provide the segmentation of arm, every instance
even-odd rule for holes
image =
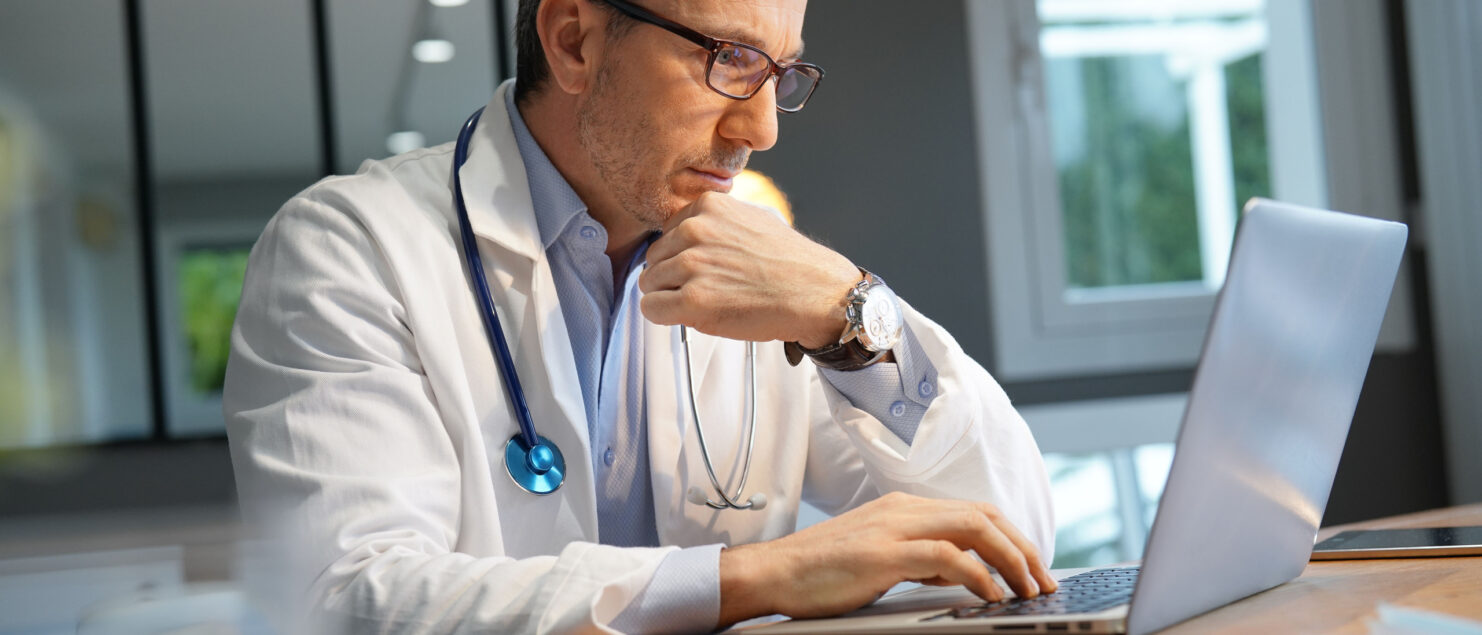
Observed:
[[[907,324],[937,374],[931,401],[909,442],[819,378],[831,417],[813,426],[804,494],[840,516],[783,539],[728,550],[721,555],[722,624],[765,610],[800,616],[829,615],[862,606],[900,580],[963,584],[987,600],[1003,595],[971,551],[998,570],[1017,594],[1031,596],[1056,586],[1045,565],[1053,540],[1047,476],[1032,436],[995,381],[938,326],[904,306]],[[742,340],[794,340],[816,349],[842,332],[844,292],[859,279],[858,270],[847,259],[807,239],[768,215],[727,196],[709,194],[669,220],[664,235],[648,249],[648,267],[640,280],[645,316],[658,324],[685,324],[705,333]]]
[[[466,482],[459,466],[482,457],[450,430],[436,404],[394,278],[369,231],[351,215],[301,197],[279,212],[253,251],[233,339],[223,406],[245,519],[269,541],[259,550],[266,558],[253,563],[271,594],[266,611],[279,614],[286,632],[527,632],[601,630],[644,588],[670,549],[622,549],[575,541],[557,554],[525,558],[459,553],[472,516],[493,510],[462,510]]]

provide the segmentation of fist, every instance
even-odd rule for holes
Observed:
[[[814,349],[837,341],[844,328],[844,300],[851,286],[863,277],[847,258],[803,236],[764,208],[745,203],[726,194],[708,192],[667,220],[662,236],[648,248],[646,269],[639,277],[639,287],[644,293],[640,307],[646,318],[660,325],[683,325],[713,336],[746,341],[786,340]]]

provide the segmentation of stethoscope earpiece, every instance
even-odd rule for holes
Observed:
[[[768,499],[765,494],[758,492],[753,494],[744,505],[729,505],[711,501],[699,486],[691,486],[686,493],[686,498],[690,503],[708,506],[714,509],[724,509],[728,508],[739,509],[762,510],[768,505]]]
[[[698,486],[691,486],[687,491],[687,500],[691,503],[699,505],[704,505],[708,503],[708,498]]]

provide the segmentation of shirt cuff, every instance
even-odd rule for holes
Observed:
[[[908,324],[903,329],[902,340],[893,350],[896,363],[879,363],[855,371],[843,371],[819,367],[822,377],[857,408],[871,415],[909,446],[912,442],[919,424],[937,393],[937,370],[922,350]]]
[[[622,632],[633,633],[680,633],[709,632],[715,630],[719,618],[720,599],[719,557],[723,544],[713,544],[682,549],[669,554],[662,560],[649,583],[613,621],[609,626]]]

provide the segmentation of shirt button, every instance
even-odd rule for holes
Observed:
[[[922,380],[918,386],[918,392],[921,397],[930,397],[934,392],[935,388],[933,383],[928,380]]]
[[[890,412],[892,416],[899,417],[903,416],[905,414],[906,408],[903,401],[894,401],[890,407]]]
[[[615,451],[610,447],[606,449],[603,455],[604,464],[608,466],[612,466],[615,461]]]
[[[595,239],[598,235],[597,229],[592,226],[588,225],[583,227],[578,231],[582,237],[588,239]]]

